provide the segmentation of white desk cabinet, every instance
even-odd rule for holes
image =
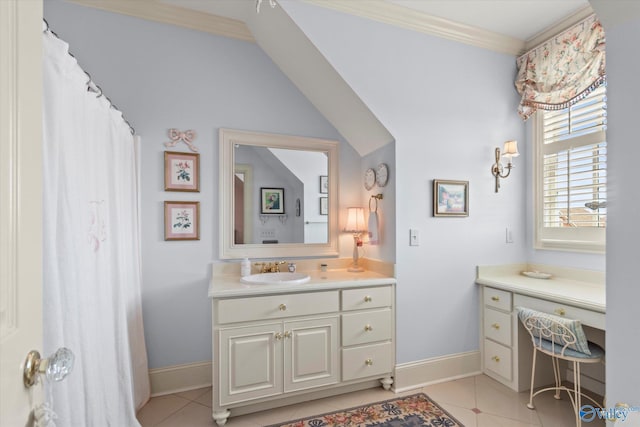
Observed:
[[[353,288],[328,286],[326,290],[294,293],[288,292],[265,295],[255,294],[230,298],[213,298],[213,417],[219,425],[224,425],[233,410],[243,413],[279,406],[297,401],[320,397],[319,393],[328,391],[332,394],[356,389],[373,380],[380,381],[386,389],[390,388],[395,364],[394,323],[394,288],[391,284]]]
[[[542,280],[524,277],[520,272],[538,270],[526,265],[516,265],[503,267],[479,267],[476,283],[481,286],[480,309],[481,318],[480,343],[482,354],[482,368],[484,373],[518,392],[529,389],[532,358],[532,346],[530,336],[518,320],[516,307],[521,306],[569,318],[581,320],[582,324],[604,334],[605,322],[604,286],[594,281],[599,278],[597,273],[590,272],[586,277],[592,281],[584,281],[585,273],[566,269],[553,268],[554,278],[550,280]],[[551,383],[553,378],[551,363],[539,362],[536,369],[536,384]],[[562,277],[563,273],[584,280],[568,279]]]

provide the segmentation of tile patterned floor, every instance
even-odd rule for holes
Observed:
[[[537,410],[529,410],[526,406],[528,399],[528,392],[516,393],[485,375],[471,377],[433,385],[398,394],[378,388],[318,400],[237,417],[231,417],[226,425],[230,427],[256,427],[324,413],[419,392],[424,392],[467,427],[526,427],[531,426],[554,427],[571,427],[575,425],[571,404],[565,392],[562,400],[554,400],[552,392],[541,393],[534,401]],[[200,389],[153,398],[138,412],[138,419],[143,427],[185,427],[216,426],[211,416],[211,406],[212,394],[211,388]],[[604,427],[604,422],[589,422],[589,427]]]

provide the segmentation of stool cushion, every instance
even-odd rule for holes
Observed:
[[[579,320],[565,318],[523,307],[516,307],[520,320],[524,323],[527,318],[534,317],[543,325],[549,328],[558,329],[558,325],[554,327],[554,322],[560,324],[570,330],[576,336],[576,342],[569,345],[567,348],[586,355],[591,355],[590,350],[586,336]],[[555,337],[555,342],[560,345],[560,349],[566,344],[560,335]],[[535,328],[530,332],[535,337],[539,338]],[[560,332],[556,330],[555,333]]]
[[[595,359],[604,357],[605,351],[600,346],[596,344],[591,342],[587,342],[590,353],[588,354],[570,349],[570,348],[565,349],[564,356],[576,358],[587,359]],[[543,339],[539,341],[536,339],[536,344],[540,344],[541,347],[547,351],[560,355],[562,351],[562,345],[555,344],[548,340]]]

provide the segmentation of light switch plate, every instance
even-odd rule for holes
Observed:
[[[410,229],[410,246],[419,246],[419,231],[416,229]]]

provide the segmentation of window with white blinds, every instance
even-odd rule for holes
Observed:
[[[536,141],[537,145],[537,202],[538,246],[601,251],[604,250],[604,230],[606,226],[607,176],[606,105],[606,88],[604,84],[579,102],[566,109],[555,111],[539,111],[538,129]]]

